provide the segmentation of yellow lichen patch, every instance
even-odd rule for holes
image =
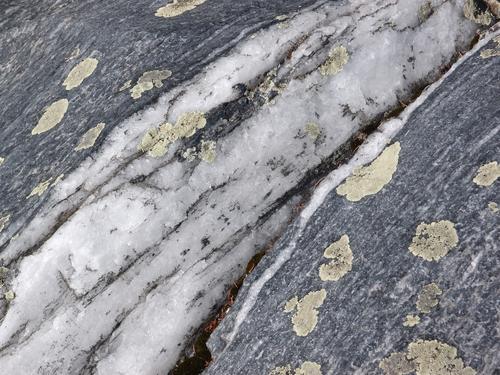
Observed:
[[[442,291],[436,283],[430,283],[432,284],[425,285],[419,293],[416,305],[418,310],[423,313],[429,313],[434,307],[438,305],[439,301],[438,298],[442,293]]]
[[[419,324],[420,322],[420,317],[417,315],[410,315],[412,314],[405,316],[405,322],[404,320],[403,326],[408,327],[413,327]]]
[[[415,371],[415,364],[411,361],[408,360],[405,353],[398,352],[390,354],[390,356],[384,359],[380,362],[379,367],[383,370],[385,375],[406,375],[411,373]]]
[[[340,239],[327,247],[324,252],[324,257],[332,260],[330,263],[321,265],[319,271],[320,278],[324,281],[337,281],[350,271],[352,268],[353,255],[349,243],[349,237],[346,235],[342,235]]]
[[[0,166],[5,162],[5,158],[1,157],[0,158]]]
[[[49,187],[53,179],[52,177],[47,180],[40,183],[35,187],[27,197],[28,198],[29,198],[33,196],[38,196],[40,197]]]
[[[94,58],[86,58],[78,64],[72,69],[63,83],[63,86],[67,89],[65,90],[70,90],[79,86],[80,86],[83,81],[87,78],[92,75],[96,68],[98,64],[98,60]]]
[[[153,157],[161,157],[165,154],[169,145],[179,139],[190,137],[199,129],[203,128],[206,124],[206,120],[203,113],[199,112],[188,112],[179,117],[175,125],[168,123],[161,124],[158,128],[150,128],[143,137],[138,147],[139,150],[143,152],[148,152],[149,155]]]
[[[474,183],[480,186],[491,186],[500,176],[500,167],[496,161],[494,161],[481,166],[478,170],[476,175],[473,180]]]
[[[489,208],[491,212],[496,213],[499,211],[498,204],[495,202],[489,202],[488,204],[488,208]]]
[[[500,49],[485,49],[480,52],[480,56],[484,59],[494,57],[500,56]]]
[[[321,368],[322,367],[318,364],[313,362],[307,361],[303,363],[301,367],[297,368],[295,371],[295,375],[322,375]]]
[[[269,374],[270,375],[291,375],[291,372],[292,370],[290,365],[285,365],[287,366],[282,366],[274,368]]]
[[[197,6],[202,4],[207,0],[174,0],[173,2],[165,6],[158,9],[155,14],[156,16],[161,17],[168,18],[178,16],[197,7]]]
[[[6,215],[4,216],[0,216],[0,232],[1,232],[8,226],[10,219],[10,215]]]
[[[5,299],[10,302],[10,301],[14,300],[15,296],[15,293],[11,290],[10,290],[4,293],[4,295]]]
[[[315,140],[320,136],[321,132],[319,125],[313,122],[310,122],[306,124],[305,129],[306,134],[313,140]]]
[[[322,375],[321,369],[320,365],[314,362],[309,361],[305,361],[301,366],[295,369],[293,375]],[[268,375],[292,375],[292,370],[291,365],[285,365],[287,366],[282,366],[274,368]]]
[[[215,161],[216,155],[216,142],[212,141],[201,141],[199,156],[200,159],[208,163],[212,163]]]
[[[39,134],[47,131],[53,128],[61,122],[68,108],[69,104],[68,99],[60,99],[47,107],[39,120],[37,125],[33,129],[31,133],[33,135]]]
[[[463,8],[464,16],[468,19],[476,23],[487,26],[491,23],[493,19],[492,15],[489,10],[482,12],[476,5],[474,0],[466,0]]]
[[[343,46],[337,46],[330,51],[328,59],[326,60],[324,64],[320,66],[319,70],[322,75],[333,75],[337,74],[342,70],[344,66],[349,60],[349,55],[347,49]]]
[[[380,362],[379,367],[383,370],[385,375],[406,375],[412,373],[419,375],[475,375],[476,371],[470,367],[465,367],[462,359],[458,358],[456,348],[444,343],[439,342],[435,340],[418,340],[409,344],[407,349],[407,353],[400,352],[394,353]]]
[[[337,194],[345,196],[350,201],[356,202],[367,196],[375,194],[381,190],[385,185],[391,181],[393,175],[396,170],[399,161],[400,143],[396,141],[393,145],[386,147],[379,157],[374,160],[370,165],[356,168],[351,176],[347,178],[345,182],[336,189]]]
[[[291,312],[296,311],[292,318],[293,329],[298,336],[307,336],[315,327],[318,321],[318,315],[319,313],[317,309],[322,305],[326,297],[326,291],[323,289],[309,293],[300,300],[296,297],[293,298],[286,303],[285,308],[285,312]]]
[[[75,149],[76,151],[90,148],[91,147],[95,144],[95,142],[106,125],[103,123],[99,123],[94,127],[88,130],[81,138],[79,143],[76,147]]]
[[[135,99],[140,98],[145,91],[150,91],[154,86],[158,88],[163,86],[163,80],[169,78],[172,74],[171,70],[164,69],[166,70],[155,70],[146,72],[140,77],[135,85],[130,89],[131,97]]]
[[[416,371],[417,375],[423,374],[434,375],[448,374],[465,375],[472,375],[476,374],[476,371],[470,367],[464,367],[463,360],[457,357],[457,349],[447,344],[439,342],[436,340],[417,340],[417,341],[409,344],[407,358],[415,363]]]
[[[416,233],[409,248],[410,251],[413,255],[421,257],[428,261],[435,261],[440,259],[446,255],[450,250],[457,246],[458,242],[458,236],[453,223],[447,220],[437,222],[433,222],[429,224],[425,223],[419,224],[416,229]]]

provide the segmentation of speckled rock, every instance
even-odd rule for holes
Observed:
[[[400,144],[399,160],[391,180],[376,193],[352,202],[332,190],[302,230],[297,222],[291,226],[275,247],[261,262],[245,283],[232,310],[212,336],[208,344],[215,359],[205,374],[290,374],[306,360],[320,365],[320,374],[372,374],[443,373],[446,361],[455,361],[447,371],[451,374],[497,374],[500,370],[500,345],[497,337],[500,281],[499,246],[499,215],[488,204],[499,199],[499,181],[483,186],[472,182],[481,166],[498,160],[500,123],[499,98],[500,58],[481,58],[478,50],[464,60],[411,114],[407,122],[391,142]],[[319,310],[317,325],[306,335],[297,335],[284,307],[293,296],[303,296],[321,289],[326,290],[326,296]],[[353,254],[352,269],[337,281],[322,281],[317,272],[325,261],[323,254],[326,247],[347,233]],[[433,241],[429,251],[440,250],[444,255],[425,259],[409,251],[419,224],[440,221],[445,224],[437,224],[421,243]],[[289,260],[280,265],[280,256],[291,247],[293,251]],[[301,229],[300,238],[294,235]],[[495,45],[491,42],[484,49]]]

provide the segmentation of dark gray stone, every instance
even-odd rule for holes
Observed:
[[[500,372],[500,344],[497,336],[500,305],[497,293],[500,289],[499,238],[499,215],[488,208],[488,203],[499,199],[498,182],[488,187],[481,187],[472,182],[480,165],[497,160],[500,150],[498,134],[500,127],[499,97],[500,61],[498,57],[483,59],[477,52],[465,61],[414,111],[402,130],[393,141],[401,144],[399,165],[391,181],[379,193],[352,203],[332,191],[311,218],[296,246],[292,256],[265,285],[254,305],[229,344],[226,339],[233,330],[236,316],[245,302],[250,288],[275,261],[294,235],[298,224],[292,225],[272,251],[262,261],[246,281],[233,308],[208,342],[215,360],[205,374],[267,374],[275,367],[290,364],[292,369],[299,367],[305,360],[319,363],[323,374],[369,374],[382,372],[378,367],[381,360],[394,352],[404,351],[409,343],[418,339],[437,340],[458,348],[458,357],[481,374],[496,374]],[[454,223],[459,239],[458,246],[436,263],[412,255],[408,249],[418,224],[449,220]],[[319,311],[319,320],[314,330],[304,338],[294,333],[290,314],[284,312],[284,304],[294,296],[300,297],[323,288],[327,291],[327,296]],[[324,249],[347,232],[354,259],[351,271],[338,281],[321,281],[318,275],[319,266],[329,261],[323,257]],[[437,283],[443,292],[436,307],[427,314],[420,314],[422,322],[413,328],[402,326],[406,314],[417,314],[416,301],[423,286],[432,282]]]

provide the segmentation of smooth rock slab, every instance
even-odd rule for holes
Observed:
[[[499,198],[498,181],[487,187],[475,184],[473,180],[482,165],[497,160],[500,153],[500,110],[498,106],[500,70],[500,58],[483,58],[478,50],[460,64],[411,114],[406,124],[392,141],[400,143],[399,161],[392,179],[377,193],[352,203],[332,190],[302,230],[299,223],[293,224],[271,253],[263,259],[245,283],[230,313],[208,341],[214,360],[205,374],[269,374],[274,368],[298,368],[304,360],[320,364],[322,374],[362,374],[383,373],[378,364],[393,353],[405,352],[409,344],[420,339],[430,341],[413,343],[412,350],[426,345],[448,350],[457,349],[459,358],[479,374],[496,374],[500,369],[500,344],[496,336],[499,310],[499,215],[490,205]],[[409,252],[418,224],[436,222],[441,220],[451,221],[458,237],[458,245],[452,240],[440,243],[450,251],[440,259],[428,261]],[[287,300],[323,289],[327,290],[326,298],[320,307],[316,327],[302,338],[295,333],[290,314],[284,311]],[[352,269],[337,281],[322,281],[319,276],[319,267],[327,261],[323,256],[324,249],[346,234],[353,254]],[[292,257],[280,267],[276,265],[292,246]],[[252,289],[260,291],[255,301]],[[445,225],[441,229],[451,231],[451,225]],[[302,231],[299,239],[295,238],[296,231]],[[495,45],[491,41],[484,49]],[[447,345],[436,344],[433,339]]]

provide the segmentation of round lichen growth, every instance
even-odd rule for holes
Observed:
[[[306,124],[305,129],[306,134],[314,141],[315,140],[320,136],[321,132],[319,125],[313,122],[310,122]]]
[[[403,326],[408,327],[413,327],[419,324],[420,322],[421,321],[419,316],[410,314],[405,317],[405,322],[404,320]]]
[[[446,255],[450,250],[457,246],[458,242],[458,236],[453,223],[447,220],[436,222],[428,223],[422,223],[417,226],[416,233],[409,248],[410,251],[413,255],[418,256],[428,261],[435,261],[440,259]]]
[[[326,297],[326,290],[322,289],[321,290],[312,292],[309,293],[300,300],[296,297],[293,298],[286,303],[285,308],[285,312],[295,312],[292,318],[293,329],[298,336],[307,336],[315,327],[318,321],[318,315],[319,313],[317,309],[322,305]]]
[[[307,361],[303,363],[301,367],[297,368],[295,371],[295,375],[322,375],[321,370],[321,366],[318,364],[313,362]]]
[[[327,264],[320,265],[319,274],[322,281],[337,281],[348,273],[352,268],[353,254],[349,244],[349,237],[346,235],[342,235],[340,239],[327,247],[324,252],[324,257],[332,260]]]
[[[349,59],[349,55],[347,49],[343,46],[337,46],[331,50],[327,59],[324,64],[320,66],[319,70],[322,75],[335,75],[339,73],[347,63]]]
[[[393,353],[388,357],[384,359],[380,362],[379,367],[383,370],[385,375],[406,375],[412,373],[419,375],[475,375],[476,371],[470,367],[465,367],[462,359],[458,358],[456,348],[444,343],[439,342],[436,340],[418,340],[409,344],[406,353],[402,352]]]
[[[417,374],[440,375],[442,374],[471,375],[477,374],[475,370],[469,367],[464,367],[463,360],[457,357],[457,349],[447,344],[439,342],[435,340],[417,340],[417,341],[409,344],[407,358],[416,364]]]
[[[478,185],[483,187],[490,186],[500,177],[500,167],[496,161],[494,161],[481,166],[478,170],[476,175],[473,180],[474,183]]]
[[[418,296],[416,305],[418,310],[423,313],[429,313],[434,307],[438,305],[439,301],[438,298],[442,293],[442,291],[436,283],[430,283],[432,284],[425,285],[422,289]]]
[[[351,176],[347,178],[345,182],[336,189],[338,194],[344,196],[350,201],[356,202],[367,196],[375,194],[381,190],[384,186],[390,182],[397,168],[399,159],[400,143],[396,142],[384,150],[379,157],[374,160],[370,165],[356,168]]]

